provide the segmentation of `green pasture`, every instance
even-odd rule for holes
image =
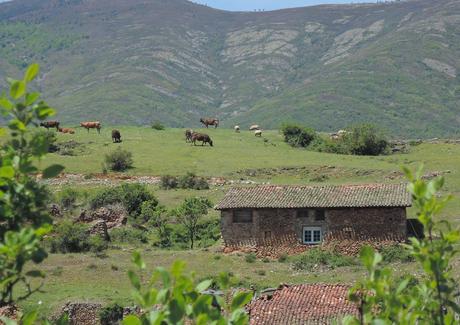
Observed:
[[[405,165],[414,169],[424,163],[426,173],[441,172],[446,178],[446,186],[443,194],[452,193],[454,197],[441,216],[457,226],[460,222],[460,146],[452,144],[424,144],[412,147],[408,153],[376,157],[364,157],[327,154],[292,148],[285,144],[278,131],[264,131],[262,139],[247,130],[237,134],[231,130],[219,129],[200,130],[208,133],[214,141],[214,147],[193,146],[185,142],[183,129],[169,129],[165,131],[156,131],[149,128],[129,127],[116,127],[121,131],[123,140],[122,144],[112,144],[111,139],[111,128],[105,127],[100,134],[79,129],[75,135],[58,134],[58,142],[76,141],[82,145],[75,156],[49,155],[39,164],[43,168],[52,163],[64,164],[68,173],[79,173],[87,175],[100,173],[104,155],[120,147],[133,152],[134,166],[127,174],[160,176],[168,174],[182,175],[189,171],[208,177],[222,177],[236,182],[250,180],[257,183],[304,184],[387,182],[404,182],[400,166]],[[89,254],[51,254],[40,267],[47,275],[42,291],[21,304],[26,308],[38,308],[44,313],[49,315],[65,302],[78,300],[99,301],[104,303],[117,302],[126,305],[132,303],[129,284],[126,273],[131,267],[130,257],[135,247],[125,246],[111,248],[103,259]],[[364,269],[359,265],[311,272],[294,270],[290,262],[282,263],[277,261],[246,263],[244,255],[222,255],[217,244],[211,248],[188,251],[162,250],[146,245],[140,247],[151,272],[155,266],[168,266],[176,259],[185,260],[190,272],[196,273],[197,278],[211,277],[223,271],[230,272],[238,279],[237,285],[248,288],[251,284],[258,288],[275,287],[282,283],[325,282],[334,283],[351,283],[363,277]],[[177,207],[185,198],[193,196],[206,196],[215,204],[233,184],[212,187],[208,190],[161,190],[158,185],[149,185],[161,203],[169,208]],[[417,272],[414,263],[398,264],[391,265],[398,273]],[[98,186],[80,186],[74,187],[89,196],[98,190]],[[211,210],[210,217],[218,217],[218,212]],[[51,189],[57,193],[63,187],[57,186]],[[414,217],[415,209],[409,209],[409,216]],[[454,261],[458,268],[460,260]],[[149,279],[146,273],[144,279]]]

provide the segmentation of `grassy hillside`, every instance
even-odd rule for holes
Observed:
[[[134,167],[125,174],[143,176],[182,175],[189,171],[201,176],[212,177],[222,177],[228,181],[252,181],[258,183],[293,184],[345,183],[400,182],[404,181],[400,166],[405,165],[415,169],[423,163],[427,173],[435,173],[444,175],[447,181],[445,190],[460,198],[460,146],[455,144],[424,144],[412,147],[409,153],[375,157],[328,154],[292,148],[285,143],[278,131],[264,131],[264,138],[255,137],[252,132],[244,131],[238,134],[225,129],[210,129],[206,131],[214,140],[214,147],[204,146],[193,146],[185,142],[183,129],[169,129],[165,131],[155,131],[150,128],[130,127],[116,127],[121,131],[123,142],[119,144],[112,144],[110,137],[110,128],[104,128],[99,136],[95,131],[88,133],[80,128],[75,135],[58,134],[58,143],[67,143],[74,140],[77,144],[73,156],[56,154],[50,154],[40,163],[42,168],[53,163],[64,164],[67,173],[76,173],[90,176],[101,173],[104,155],[121,147],[133,153]],[[178,203],[184,196],[175,191],[160,191],[166,202]],[[458,200],[453,202],[447,212],[447,216],[454,222],[460,222],[458,212],[459,204]],[[218,187],[206,194],[216,201],[222,196],[228,186]]]
[[[62,120],[66,122],[95,119],[114,124],[147,124],[158,120],[175,127],[197,127],[200,116],[219,116],[224,126],[258,124],[273,129],[286,120],[299,121],[323,131],[337,130],[357,121],[372,121],[391,131],[396,136],[459,136],[460,67],[459,26],[460,3],[453,1],[412,0],[388,4],[332,5],[254,13],[234,13],[216,10],[181,0],[162,1],[120,0],[16,0],[0,5],[0,76],[16,72],[30,61],[39,61],[44,67],[45,73],[39,85],[50,102],[58,108]]]

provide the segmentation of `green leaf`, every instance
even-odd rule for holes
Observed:
[[[25,105],[27,106],[31,105],[36,102],[39,98],[41,93],[35,92],[32,93],[27,93],[26,96]]]
[[[169,302],[168,306],[169,310],[169,317],[168,317],[172,324],[177,324],[184,317],[185,311],[185,307],[178,300],[174,299],[173,300]]]
[[[57,176],[64,170],[64,166],[56,164],[48,167],[43,171],[43,178],[48,179],[48,178],[52,178]]]
[[[10,95],[13,99],[17,100],[18,99],[24,95],[26,91],[26,86],[24,82],[22,81],[15,81],[11,86],[10,91]]]
[[[25,131],[26,130],[26,126],[25,125],[22,121],[15,119],[14,119],[10,121],[8,125],[11,130]]]
[[[23,316],[21,320],[21,324],[24,325],[32,325],[35,323],[37,316],[37,311],[31,311]]]
[[[132,271],[128,271],[128,276],[130,280],[132,285],[138,290],[140,290],[141,286],[140,279],[138,275]]]
[[[14,177],[15,173],[15,171],[13,167],[11,166],[5,166],[0,168],[0,178],[11,179]]]
[[[132,256],[132,260],[135,265],[140,269],[145,269],[146,266],[145,263],[142,258],[140,253],[137,251],[135,251]]]
[[[40,69],[39,65],[35,63],[36,64],[31,64],[27,69],[24,76],[24,80],[25,82],[29,82],[34,80],[38,74]]]
[[[132,315],[130,315],[126,317],[122,320],[123,325],[142,325],[142,323],[140,319],[136,316]]]
[[[244,307],[247,303],[249,303],[252,298],[252,293],[248,292],[239,292],[239,293],[235,295],[232,301],[231,306],[231,310],[234,311],[237,309]]]
[[[13,109],[14,107],[14,106],[7,98],[3,97],[1,97],[0,100],[0,106],[9,111]]]
[[[196,291],[200,293],[204,291],[210,287],[212,285],[213,281],[211,280],[207,280],[203,281],[196,286]]]

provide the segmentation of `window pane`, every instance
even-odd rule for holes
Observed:
[[[305,238],[305,242],[311,242],[312,240],[312,234],[310,230],[305,230],[305,234],[304,232]]]
[[[316,242],[320,242],[321,240],[321,231],[319,230],[315,230],[314,232],[313,241]]]
[[[252,210],[234,210],[233,213],[233,222],[236,223],[252,223]]]

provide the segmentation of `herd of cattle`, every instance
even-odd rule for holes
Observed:
[[[209,144],[212,148],[213,142],[209,135],[202,133],[195,132],[191,129],[185,130],[185,136],[186,142],[191,143],[195,146],[197,141],[201,142],[201,145]],[[75,134],[75,130],[71,128],[62,128],[59,121],[46,121],[41,123],[40,122],[40,126],[45,128],[48,130],[51,128],[55,128],[57,132],[60,132],[66,134]],[[79,127],[85,128],[89,132],[90,129],[96,129],[99,134],[101,130],[102,126],[101,122],[97,121],[92,122],[81,122]],[[215,118],[201,118],[200,121],[207,129],[210,126],[214,126],[216,129],[219,125],[219,120]],[[112,141],[115,143],[121,143],[121,134],[119,130],[114,129],[112,132]],[[249,129],[250,131],[254,131],[255,136],[262,137],[262,131],[258,125],[252,125]],[[240,127],[238,126],[234,127],[235,132],[240,133]]]
[[[207,143],[211,146],[213,146],[213,142],[208,134],[195,132],[190,129],[185,130],[185,136],[186,142],[190,142],[195,146],[197,141],[201,141],[202,146]],[[219,120],[215,118],[201,118],[200,121],[207,129],[210,126],[214,126],[216,129],[219,125]],[[255,136],[262,137],[262,131],[258,125],[252,125],[249,129],[250,131],[254,131]],[[236,133],[240,133],[240,126],[236,125],[238,126],[233,126]]]

